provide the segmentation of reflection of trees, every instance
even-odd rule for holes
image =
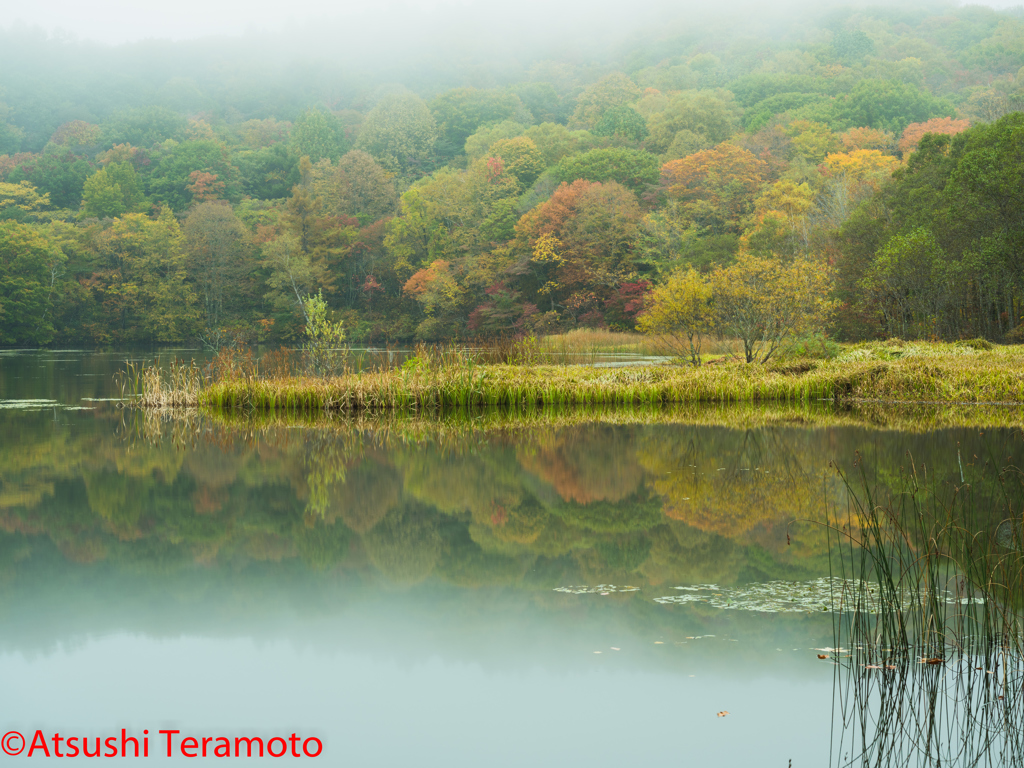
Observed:
[[[197,514],[213,514],[222,509],[229,498],[231,486],[236,482],[240,466],[245,459],[245,454],[239,452],[233,447],[220,447],[208,445],[199,445],[185,455],[182,470],[191,476],[195,484],[195,490],[192,497]]]
[[[437,528],[436,513],[420,504],[406,503],[392,510],[372,529],[363,536],[363,545],[372,563],[389,579],[399,583],[412,584],[426,579],[434,569],[440,557],[442,540]]]
[[[517,448],[517,455],[523,468],[549,483],[563,500],[583,504],[598,501],[616,502],[628,496],[636,490],[644,474],[636,461],[633,444],[633,430],[602,425],[542,432],[535,436],[530,436]]]
[[[652,485],[665,500],[665,515],[699,529],[732,538],[749,534],[756,526],[770,526],[802,518],[820,519],[823,508],[823,480],[827,475],[828,457],[821,440],[823,431],[770,428],[744,431],[715,428],[679,430],[675,439],[666,439],[663,432],[646,436],[638,449],[640,461],[652,477]]]
[[[671,521],[650,531],[651,547],[648,557],[639,570],[651,584],[732,583],[744,563],[744,549],[728,538],[701,530],[679,522]]]
[[[396,461],[403,471],[406,493],[446,514],[456,515],[468,512],[477,523],[498,527],[503,525],[508,513],[519,504],[523,496],[522,474],[512,452],[497,441],[473,442],[455,449],[443,450],[434,445],[404,446],[395,452]]]
[[[340,517],[349,528],[358,533],[365,533],[375,526],[399,500],[402,490],[402,477],[393,466],[375,461],[364,460],[347,471],[344,482],[335,483],[331,488],[325,517],[328,522]]]
[[[744,430],[676,425],[588,426],[459,433],[439,440],[344,423],[298,429],[271,427],[263,431],[195,429],[196,445],[176,443],[169,437],[134,443],[117,439],[110,421],[82,418],[75,430],[55,429],[49,415],[21,414],[11,432],[19,439],[0,444],[0,530],[25,536],[30,553],[45,535],[68,560],[83,563],[100,561],[151,571],[200,563],[238,567],[255,562],[301,561],[313,569],[376,567],[385,578],[409,584],[431,576],[464,585],[533,583],[537,573],[587,583],[675,584],[821,575],[826,569],[826,537],[820,524],[790,522],[796,518],[821,519],[823,493],[844,510],[844,491],[833,473],[822,478],[832,457],[849,466],[856,450],[881,496],[901,492],[912,454],[920,472],[944,482],[959,479],[958,445],[967,478],[1019,451],[1019,438],[1010,433],[956,429],[920,435],[846,427],[808,429],[784,425]],[[1009,509],[998,483],[975,482],[972,489],[982,522],[1003,519]]]

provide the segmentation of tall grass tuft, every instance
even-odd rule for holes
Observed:
[[[116,375],[123,402],[147,408],[166,408],[193,407],[199,404],[205,376],[194,360],[187,364],[173,359],[167,367],[128,362],[125,369]]]
[[[1023,485],[1021,472],[1009,466],[992,478],[961,460],[959,482],[943,483],[909,458],[901,494],[880,500],[865,479],[858,490],[843,474],[849,501],[844,514],[830,511],[831,546],[842,592],[836,597],[844,609],[834,614],[837,720],[842,729],[837,738],[840,765],[1024,765],[1024,540],[1022,534]],[[991,500],[976,492],[987,481],[1000,490]]]

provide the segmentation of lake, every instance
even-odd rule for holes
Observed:
[[[1014,429],[941,428],[898,431],[837,415],[760,424],[722,417],[641,424],[565,413],[531,427],[423,419],[245,424],[195,416],[183,420],[119,410],[113,376],[128,356],[74,351],[0,352],[0,731],[46,737],[49,752],[108,742],[131,757],[137,741],[152,760],[181,759],[241,738],[260,738],[269,750],[340,766],[546,766],[699,765],[818,766],[856,761],[835,700],[840,675],[828,587],[835,561],[826,527],[826,511],[843,520],[864,483],[880,497],[898,497],[914,470],[942,489],[972,478],[982,523],[996,526],[1015,505],[993,470],[1021,463],[1021,434]]]

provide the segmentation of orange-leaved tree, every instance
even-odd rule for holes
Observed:
[[[666,195],[682,204],[684,214],[697,224],[721,231],[738,231],[743,218],[752,213],[755,196],[763,184],[768,170],[767,163],[746,150],[732,144],[722,143],[714,147],[665,164],[661,172],[661,186]]]
[[[905,157],[914,151],[925,134],[931,133],[936,134],[954,135],[967,130],[970,126],[970,121],[965,119],[955,119],[948,117],[941,117],[922,122],[909,124],[904,131],[899,143],[899,148]]]

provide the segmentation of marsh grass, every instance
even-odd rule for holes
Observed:
[[[678,344],[676,339],[665,335],[618,332],[601,329],[582,328],[560,334],[541,337],[537,342],[538,350],[544,355],[544,361],[550,364],[594,364],[615,355],[635,355],[643,357],[658,357],[673,358],[678,355]],[[706,361],[724,358],[739,360],[743,353],[742,342],[735,339],[713,338],[704,339],[702,357]]]
[[[844,609],[834,614],[836,678],[837,765],[1024,765],[1024,541],[1021,534],[1024,487],[1020,471],[1010,466],[995,472],[991,462],[965,466],[959,454],[960,482],[942,483],[909,456],[901,493],[886,499],[877,499],[863,472],[858,488],[843,474],[849,502],[843,515],[831,509],[827,523],[840,583],[856,585],[837,599]],[[976,491],[986,484],[999,492],[985,497]]]
[[[837,402],[875,401],[959,404],[1024,402],[1024,356],[1018,348],[977,349],[964,345],[919,344],[898,346],[899,356],[893,358],[891,346],[860,346],[833,360],[789,360],[770,365],[720,364],[699,367],[664,365],[605,367],[546,364],[538,342],[515,340],[480,348],[418,345],[411,357],[400,358],[389,351],[373,352],[376,357],[348,363],[342,375],[325,377],[292,374],[301,368],[291,359],[273,360],[261,370],[259,364],[226,364],[204,375],[195,367],[176,363],[158,374],[148,369],[134,369],[127,374],[126,398],[130,403],[146,407],[198,406],[255,410],[350,412],[402,409],[592,405],[661,405],[677,403],[804,403],[822,400]]]
[[[167,366],[146,365],[128,361],[124,370],[115,375],[115,381],[121,393],[122,401],[146,408],[171,408],[195,406],[198,402],[205,378],[202,371],[194,361],[186,363],[173,359]]]

